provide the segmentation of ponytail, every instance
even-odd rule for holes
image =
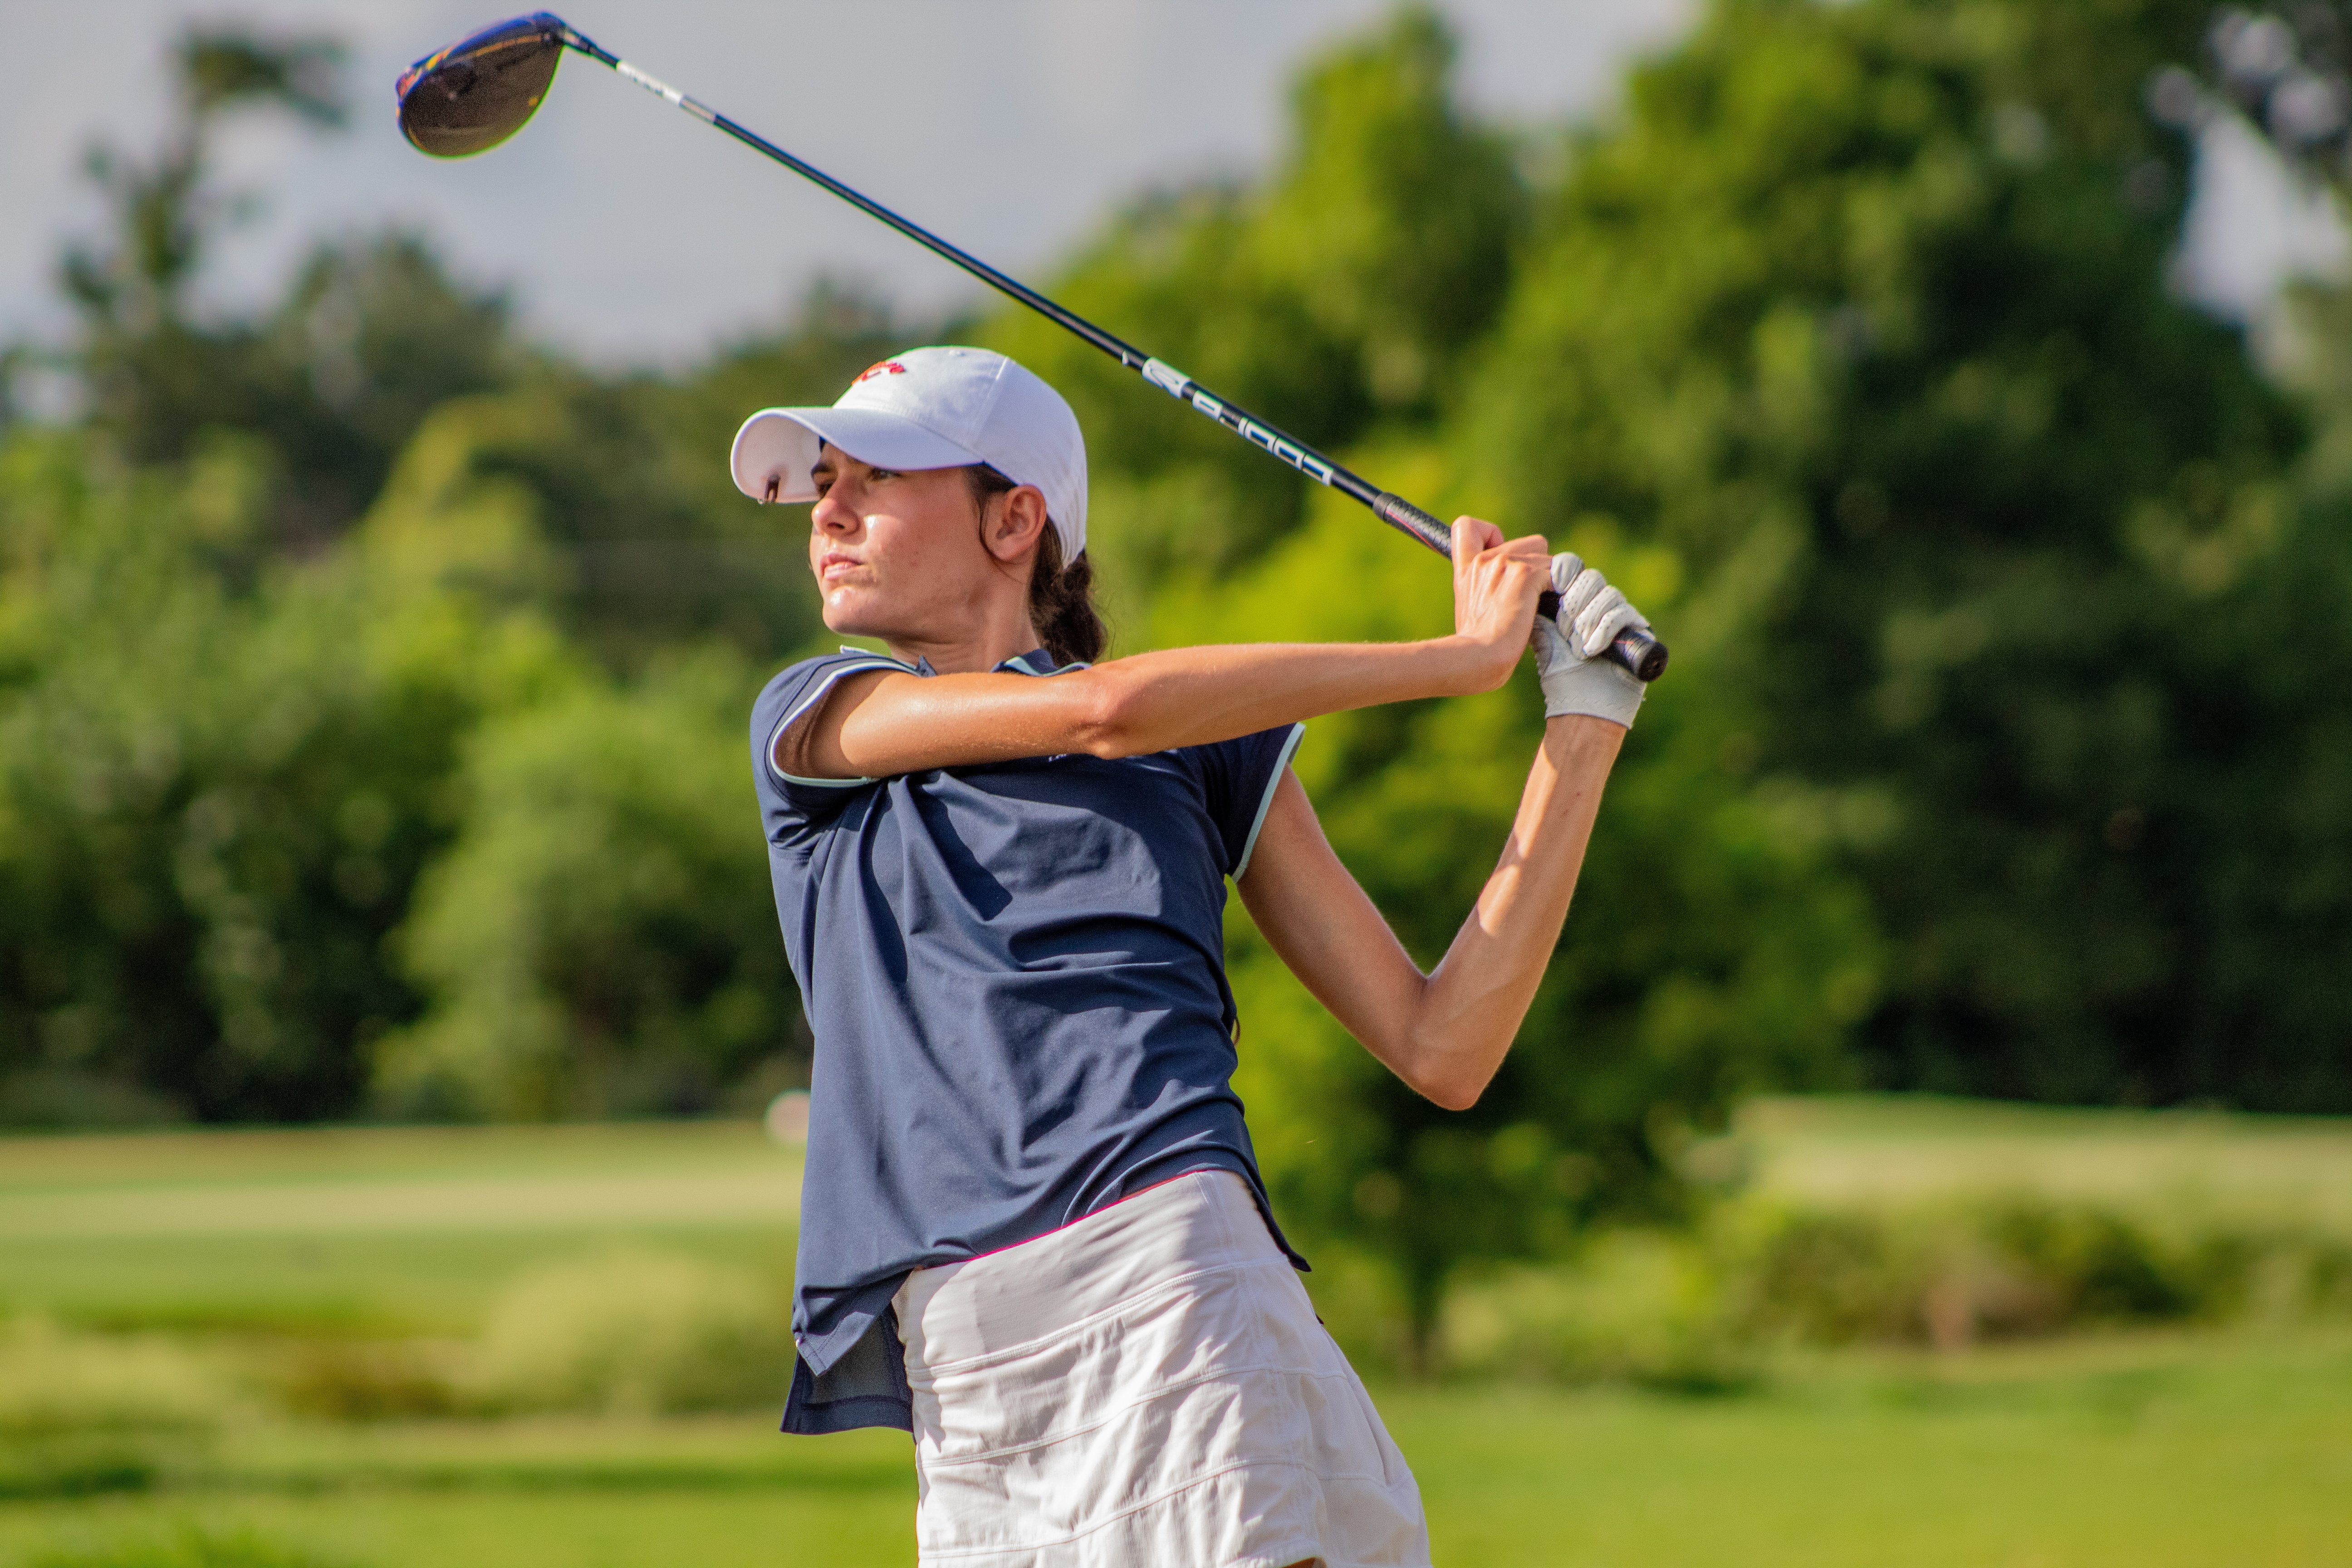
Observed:
[[[1064,563],[1059,534],[1049,523],[1039,540],[1028,591],[1028,612],[1045,649],[1057,665],[1097,662],[1109,645],[1109,633],[1093,602],[1093,565],[1083,551],[1074,562]],[[1018,488],[1013,481],[986,464],[968,466],[964,470],[975,504],[984,511],[989,500]]]
[[[1045,647],[1057,665],[1096,662],[1109,644],[1109,634],[1092,600],[1093,576],[1091,562],[1083,552],[1074,563],[1062,563],[1059,535],[1049,525],[1041,538],[1029,593],[1029,612]]]

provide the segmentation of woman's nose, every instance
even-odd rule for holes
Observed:
[[[811,515],[813,525],[828,533],[845,534],[855,531],[859,522],[858,514],[841,494],[841,487],[837,485],[831,489],[814,504]]]

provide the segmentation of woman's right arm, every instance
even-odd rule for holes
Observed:
[[[1504,682],[1526,650],[1537,598],[1549,584],[1549,559],[1540,537],[1505,542],[1492,524],[1463,518],[1454,528],[1455,634],[1415,643],[1228,645],[1153,651],[1047,679],[985,672],[920,678],[889,670],[844,679],[814,713],[777,738],[775,763],[789,775],[819,778],[883,777],[936,768],[1074,752],[1117,758],[1225,740],[1332,712],[1394,701],[1493,689]]]

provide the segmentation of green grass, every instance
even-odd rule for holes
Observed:
[[[306,1497],[188,1499],[160,1508],[142,1503],[114,1503],[57,1512],[36,1531],[20,1535],[0,1510],[0,1562],[36,1568],[35,1554],[77,1551],[94,1555],[117,1544],[165,1539],[188,1527],[249,1530],[346,1568],[633,1568],[691,1564],[698,1568],[776,1568],[780,1564],[883,1564],[913,1563],[911,1475],[887,1490],[720,1492],[697,1490],[364,1492]]]
[[[1944,1361],[1894,1357],[1795,1369],[1751,1397],[1692,1402],[1630,1393],[1466,1387],[1383,1391],[1380,1404],[1423,1482],[1440,1563],[1666,1568],[2063,1565],[2067,1568],[2308,1568],[2352,1563],[2352,1336],[2217,1342],[2176,1337],[2089,1343]],[[0,1563],[15,1568],[49,1552],[168,1537],[187,1528],[252,1531],[324,1560],[378,1568],[626,1568],[637,1564],[884,1563],[911,1560],[912,1471],[904,1437],[877,1432],[825,1439],[782,1439],[755,1419],[645,1424],[553,1423],[256,1430],[230,1441],[205,1485],[139,1497],[0,1505]]]
[[[1631,1394],[1443,1391],[1391,1394],[1382,1404],[1423,1479],[1441,1562],[1703,1568],[1874,1568],[2050,1564],[2075,1568],[2280,1568],[2352,1563],[2352,1341],[2221,1348],[2189,1341],[1968,1358],[1958,1368],[1925,1363],[1818,1369],[1747,1398],[1687,1403]]]
[[[911,1563],[914,1487],[910,1447],[903,1434],[868,1431],[820,1439],[784,1439],[759,1416],[653,1422],[420,1423],[357,1427],[277,1424],[235,1434],[191,1484],[158,1493],[60,1501],[0,1503],[0,1564],[18,1568],[47,1553],[170,1538],[192,1529],[215,1533],[253,1532],[352,1568],[621,1568],[669,1563],[771,1568],[777,1563]]]
[[[499,1287],[523,1268],[610,1244],[652,1244],[788,1274],[799,1188],[798,1162],[748,1124],[688,1123],[520,1129],[366,1129],[0,1139],[0,1306],[106,1326],[247,1327],[297,1331],[465,1331]]]
[[[346,1425],[283,1415],[262,1372],[285,1347],[351,1335],[470,1333],[499,1290],[529,1268],[626,1242],[750,1266],[780,1281],[788,1270],[798,1169],[749,1127],[707,1126],[187,1134],[0,1140],[0,1306],[102,1327],[141,1326],[246,1380],[236,1411],[209,1438],[167,1451],[152,1490],[0,1500],[0,1568],[210,1563],[189,1542],[253,1540],[323,1568],[609,1568],[909,1563],[913,1476],[906,1438],[877,1431],[815,1440],[777,1436],[770,1413],[686,1419],[404,1420]],[[1862,1352],[1775,1361],[1753,1392],[1719,1399],[1490,1384],[1388,1388],[1378,1401],[1423,1485],[1441,1563],[1618,1568],[1859,1566],[2352,1568],[2352,1331],[2307,1325],[2293,1331],[2140,1334],[1934,1354]],[[2065,1112],[1865,1100],[1761,1104],[1743,1121],[1744,1151],[1763,1190],[1838,1203],[2021,1188],[2161,1205],[2186,1201],[2352,1226],[2352,1125],[2234,1118]]]

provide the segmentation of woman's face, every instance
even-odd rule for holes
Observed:
[[[819,496],[812,510],[809,561],[822,595],[824,622],[835,633],[874,637],[902,645],[952,635],[1003,590],[1008,570],[984,544],[980,513],[961,468],[897,471],[872,467],[828,445],[812,472]]]

